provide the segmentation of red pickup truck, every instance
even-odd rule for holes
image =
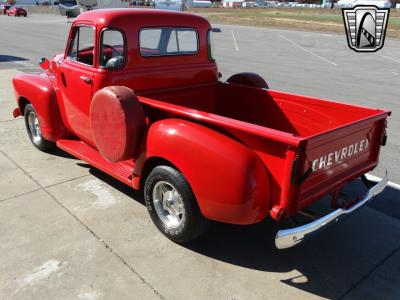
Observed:
[[[81,159],[137,190],[143,189],[146,205],[153,222],[163,234],[173,241],[183,243],[194,239],[204,232],[211,220],[236,224],[253,224],[269,216],[278,221],[291,217],[328,193],[336,200],[342,187],[371,170],[377,165],[381,145],[386,141],[386,120],[391,112],[344,104],[271,90],[263,78],[253,73],[238,73],[222,83],[213,54],[212,35],[214,31],[206,19],[194,14],[144,9],[93,10],[82,14],[73,22],[64,54],[55,55],[51,60],[42,59],[40,66],[47,71],[41,74],[17,74],[13,80],[18,107],[13,111],[14,117],[24,115],[28,134],[34,146],[44,151],[56,146]],[[343,215],[357,209],[383,190],[388,181],[387,177],[371,188],[367,194],[353,202],[342,205],[327,215],[302,226],[278,231],[275,242],[278,248],[287,248],[297,244],[310,234]]]

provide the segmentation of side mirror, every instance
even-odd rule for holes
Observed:
[[[49,69],[50,62],[49,61],[47,58],[41,58],[39,62],[39,65],[41,69],[45,70]]]
[[[220,28],[211,28],[211,31],[217,33],[218,33],[222,32]]]

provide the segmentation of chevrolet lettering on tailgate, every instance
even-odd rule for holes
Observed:
[[[333,152],[327,154],[319,158],[313,160],[312,164],[312,168],[314,171],[320,169],[331,166],[332,164],[340,162],[345,159],[364,151],[368,149],[369,142],[367,138],[360,141],[342,148]]]

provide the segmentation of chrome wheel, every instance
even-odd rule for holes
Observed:
[[[147,177],[144,186],[144,196],[147,209],[153,222],[161,233],[171,240],[178,243],[186,243],[192,241],[204,232],[207,228],[209,224],[208,220],[204,218],[197,203],[197,201],[191,189],[189,184],[181,172],[169,166],[161,165],[153,168]]]
[[[33,142],[37,144],[39,144],[42,138],[40,128],[39,121],[35,112],[34,111],[30,111],[28,117],[28,123],[29,129],[32,139]]]
[[[26,129],[28,136],[33,145],[38,149],[42,151],[46,151],[51,149],[55,147],[55,142],[51,141],[45,139],[42,134],[38,117],[34,108],[31,104],[27,104],[23,109]]]
[[[185,216],[185,212],[182,197],[173,185],[165,181],[159,181],[154,185],[153,192],[153,201],[154,207],[158,216],[163,223],[167,226],[171,228],[175,228],[180,226]]]

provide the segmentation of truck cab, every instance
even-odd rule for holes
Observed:
[[[63,120],[68,130],[90,145],[94,145],[89,126],[89,112],[92,95],[98,90],[104,87],[114,85],[122,85],[131,88],[138,95],[161,89],[208,83],[217,81],[217,68],[215,62],[209,55],[209,46],[208,38],[211,28],[209,23],[202,18],[187,14],[172,12],[159,13],[154,10],[117,10],[106,11],[94,10],[81,15],[73,23],[68,40],[66,50],[62,58],[56,58],[53,63],[58,89],[57,98],[63,110],[61,116],[69,116]]]

